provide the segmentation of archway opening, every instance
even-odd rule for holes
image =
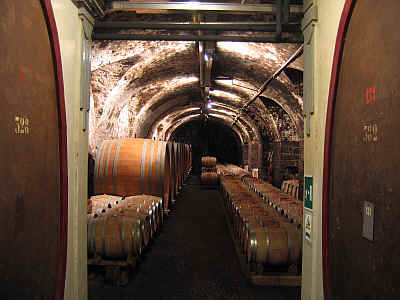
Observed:
[[[242,149],[239,137],[237,135],[231,128],[213,120],[195,120],[186,123],[175,130],[172,134],[170,140],[172,141],[188,143],[192,146],[192,172],[195,174],[201,174],[201,156],[215,156],[220,163],[229,163],[237,165],[241,165],[242,159]]]

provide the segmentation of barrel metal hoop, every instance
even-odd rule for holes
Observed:
[[[130,242],[132,251],[136,252],[135,255],[136,257],[138,253],[138,248],[137,237],[137,233],[133,227],[131,231],[130,229],[130,237],[131,241]],[[131,224],[132,228],[134,224],[132,222]]]
[[[153,167],[154,149],[155,145],[155,141],[153,139],[152,141],[150,153],[150,158],[149,173],[148,180],[149,194],[153,194],[153,188],[152,184],[153,176],[152,178]]]
[[[107,185],[108,172],[109,168],[109,162],[111,154],[112,149],[114,146],[114,145],[116,142],[114,139],[111,143],[110,147],[109,147],[107,156],[105,169],[104,180],[103,189],[103,193],[105,192],[104,190],[106,185]]]
[[[141,241],[141,243],[140,243],[142,246],[140,250],[140,254],[141,253],[144,247],[144,233],[142,227],[142,223],[140,219],[137,220],[138,228],[138,232],[140,232],[139,238]]]
[[[98,150],[97,150],[95,158],[95,165],[94,174],[96,180],[98,176],[99,163],[98,165],[98,163],[100,155],[101,149],[103,147],[103,143]]]
[[[89,227],[88,230],[88,245],[89,253],[94,253],[92,247],[93,242],[92,242],[91,238],[92,236],[93,224],[94,220],[93,216],[91,216],[89,221],[88,222]]]
[[[250,236],[249,241],[250,239],[251,252],[250,250],[251,256],[251,262],[255,262],[257,258],[257,239],[255,234],[253,233],[251,233]]]
[[[122,216],[121,227],[121,239],[122,249],[122,253],[125,253],[125,227],[126,223],[125,216]],[[125,254],[128,256],[128,253]]]
[[[106,255],[105,246],[105,237],[106,225],[108,217],[106,216],[104,216],[104,219],[102,231],[102,243],[103,255]]]
[[[160,142],[159,141],[159,146],[157,150],[157,155],[156,172],[156,182],[155,182],[157,189],[163,192],[163,188],[161,187],[160,189],[160,174],[161,164],[160,159],[161,161],[161,156],[162,146]]]
[[[117,194],[116,187],[117,189],[117,178],[116,180],[117,175],[117,171],[119,155],[121,145],[123,141],[122,139],[120,140],[119,141],[116,150],[114,158],[113,167],[113,191],[114,195]]]
[[[147,140],[144,140],[144,142],[142,148],[141,166],[141,193],[145,193],[144,188],[144,178],[145,168],[146,156]]]
[[[104,155],[104,150],[106,146],[106,142],[104,141],[101,146],[100,145],[98,156],[96,153],[96,159],[95,166],[96,164],[95,177],[95,184],[97,180],[99,180],[100,175],[102,166],[102,162]],[[100,183],[98,183],[99,185],[100,187]],[[97,185],[93,186],[96,187],[96,186]]]
[[[97,230],[98,219],[96,219],[93,227],[93,234],[92,247],[94,255],[96,254],[97,244],[96,236]]]
[[[104,142],[104,149],[103,147],[100,159],[99,174],[99,176],[102,180],[102,182],[99,182],[100,186],[103,186],[102,193],[104,189],[104,160],[107,147],[110,144],[106,141]]]
[[[288,249],[288,263],[290,262],[291,256],[292,242],[291,240],[289,231],[287,227],[285,225],[284,227],[287,235]]]
[[[164,197],[164,179],[167,174],[165,174],[165,158],[166,152],[165,145],[164,143],[163,147],[159,147],[164,151],[161,151],[161,174],[160,176],[162,188],[162,194]]]
[[[268,227],[265,227],[266,239],[266,245],[267,249],[266,254],[266,262],[270,261],[269,260],[270,248],[270,239]]]
[[[140,233],[140,229],[138,225],[134,226],[136,224],[132,222],[133,229],[132,230],[132,244],[136,245],[134,246],[136,247],[132,249],[135,249],[136,255],[137,256],[141,254],[141,245],[140,240],[141,236]]]

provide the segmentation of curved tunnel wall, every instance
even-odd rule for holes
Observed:
[[[240,165],[258,169],[260,176],[264,179],[268,177],[269,158],[272,158],[274,172],[272,181],[277,185],[285,178],[287,163],[294,158],[298,160],[299,155],[293,154],[293,150],[297,151],[302,140],[303,124],[301,88],[302,57],[290,65],[293,71],[284,72],[274,80],[262,95],[267,101],[259,98],[243,111],[242,106],[252,98],[255,92],[293,53],[299,45],[217,42],[215,50],[216,56],[212,68],[210,97],[213,107],[201,113],[200,108],[205,106],[201,93],[199,70],[198,45],[194,42],[138,41],[103,41],[94,43],[93,54],[89,140],[90,153],[94,154],[99,144],[103,139],[139,137],[168,140],[189,126],[188,123],[203,118],[204,114],[208,115],[210,121],[215,121],[229,129],[230,134],[237,140],[239,159],[231,159]],[[301,159],[296,165],[302,165]],[[287,147],[291,143],[296,146]]]

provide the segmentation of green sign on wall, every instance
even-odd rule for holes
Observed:
[[[313,209],[313,178],[314,177],[305,175],[304,178],[304,207],[311,210]]]

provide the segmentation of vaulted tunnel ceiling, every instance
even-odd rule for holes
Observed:
[[[90,152],[94,153],[103,139],[126,137],[138,137],[168,140],[176,129],[190,121],[210,118],[230,127],[239,137],[242,144],[257,141],[275,142],[285,140],[301,140],[303,133],[303,112],[302,87],[303,57],[299,57],[283,72],[269,84],[268,88],[248,107],[242,108],[254,95],[263,83],[290,58],[300,45],[285,43],[205,42],[161,41],[102,40],[94,42],[92,52],[91,106],[89,124],[89,142]],[[103,20],[123,20],[128,14],[112,13]],[[202,53],[209,53],[211,62],[202,60]],[[148,17],[144,14],[135,14],[135,17],[154,19],[154,15]],[[157,17],[171,20],[171,16],[167,14]],[[154,33],[166,31],[160,30],[149,30]],[[213,105],[207,109],[207,100]]]
[[[193,115],[200,119],[200,107],[203,103],[199,81],[199,62],[196,42],[142,41],[102,41],[94,43],[93,52],[92,69],[90,135],[90,147],[93,152],[103,138],[130,137],[141,137],[167,139],[170,133],[166,136],[167,132],[185,117]],[[253,96],[255,92],[297,49],[298,45],[288,44],[265,44],[230,42],[218,42],[216,47],[215,62],[213,67],[210,97],[213,107],[208,113],[215,118],[223,119],[225,123],[232,127],[232,122],[242,106]],[[293,131],[300,137],[303,132],[302,99],[298,88],[299,82],[293,82],[284,72],[271,83],[267,90],[262,94],[268,101],[258,99],[241,114],[236,128],[240,133],[242,141],[248,142],[254,139],[259,140],[261,135],[266,135],[270,141],[280,140],[282,131],[276,123],[290,122],[289,129]],[[302,72],[302,56],[289,66]]]

